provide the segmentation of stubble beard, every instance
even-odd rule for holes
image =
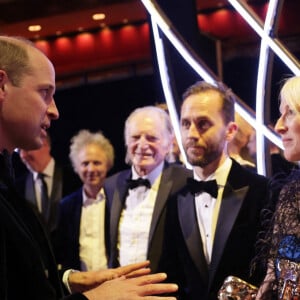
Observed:
[[[202,168],[204,168],[209,165],[220,157],[220,155],[219,151],[207,151],[201,156],[195,156],[189,155],[187,152],[187,157],[188,161],[192,166],[196,166]]]

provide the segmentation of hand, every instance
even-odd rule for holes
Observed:
[[[176,292],[178,288],[177,285],[173,284],[159,283],[166,279],[166,274],[162,273],[156,274],[150,274],[134,278],[126,278],[125,276],[112,280],[107,281],[97,287],[93,289],[83,293],[89,300],[157,300],[162,298],[162,297],[166,300],[176,300],[176,297],[170,297],[156,296],[163,294]]]
[[[92,288],[94,288],[106,281],[114,279],[119,277],[124,276],[128,278],[136,277],[148,274],[150,273],[150,269],[146,267],[149,265],[149,261],[146,261],[138,263],[112,269],[103,270],[97,271],[81,272],[71,273],[68,278],[70,287],[73,292],[83,292]]]

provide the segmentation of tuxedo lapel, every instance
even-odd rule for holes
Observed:
[[[83,195],[82,197],[83,190],[84,189],[80,188],[77,193],[76,197],[76,201],[74,201],[74,205],[73,212],[74,222],[71,223],[74,224],[74,228],[71,233],[70,231],[69,234],[69,235],[74,236],[78,239],[78,243],[79,245],[80,227],[80,222],[82,209],[83,201]]]
[[[35,192],[34,183],[33,174],[30,172],[28,172],[28,173],[25,180],[25,198],[35,206],[37,207],[36,195]]]
[[[237,217],[239,213],[249,187],[248,185],[234,188],[231,183],[237,181],[235,172],[230,172],[226,185],[224,189],[223,196],[218,218],[214,240],[212,255],[212,260],[210,266],[210,285],[213,280],[221,258],[230,233],[235,223]]]
[[[203,246],[197,220],[196,214],[195,201],[193,196],[191,193],[187,193],[185,196],[181,195],[178,196],[178,212],[179,220],[185,242],[191,257],[200,273],[202,277],[204,282],[207,282],[208,276],[208,269],[207,264],[203,250]]]
[[[62,168],[55,163],[53,178],[53,185],[50,198],[51,200],[51,204],[59,202],[62,198],[63,183],[63,179]]]
[[[164,170],[161,177],[161,181],[159,187],[157,195],[155,202],[154,210],[152,216],[148,242],[148,245],[150,245],[159,219],[169,197],[170,191],[172,187],[172,181],[170,176],[171,170],[170,168]]]
[[[114,191],[112,202],[112,205],[110,215],[111,215],[110,222],[110,231],[111,245],[115,245],[116,247],[118,240],[118,230],[121,211],[122,211],[125,199],[127,192],[127,185],[126,180],[130,178],[130,176],[131,172],[129,170],[127,173],[121,174],[117,180],[116,187]]]
[[[55,162],[55,164],[52,183],[53,184],[52,189],[50,193],[48,214],[46,219],[48,228],[51,230],[49,231],[55,230],[58,220],[57,218],[58,210],[59,203],[62,198],[63,180],[62,171],[61,167],[59,167]]]

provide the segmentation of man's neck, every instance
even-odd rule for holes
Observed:
[[[203,167],[199,166],[193,166],[193,168],[195,172],[200,179],[201,177],[201,180],[204,180],[212,174],[223,164],[227,157],[227,155],[223,154],[218,158],[214,160],[214,161],[207,165]]]
[[[91,187],[91,186],[84,185],[83,188],[86,195],[91,198],[96,199],[97,196],[102,187],[102,185],[96,186]]]

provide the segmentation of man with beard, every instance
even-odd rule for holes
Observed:
[[[193,178],[188,179],[187,184],[170,204],[166,220],[166,250],[164,254],[164,269],[168,274],[168,278],[179,284],[180,299],[197,300],[215,300],[219,289],[227,276],[233,275],[255,284],[260,276],[257,271],[250,275],[250,264],[255,252],[255,243],[259,229],[259,216],[268,194],[266,178],[248,171],[227,155],[227,144],[234,136],[238,128],[234,120],[234,94],[219,84],[213,85],[203,82],[198,82],[187,89],[183,96],[180,124],[183,145],[189,162],[193,167]]]

